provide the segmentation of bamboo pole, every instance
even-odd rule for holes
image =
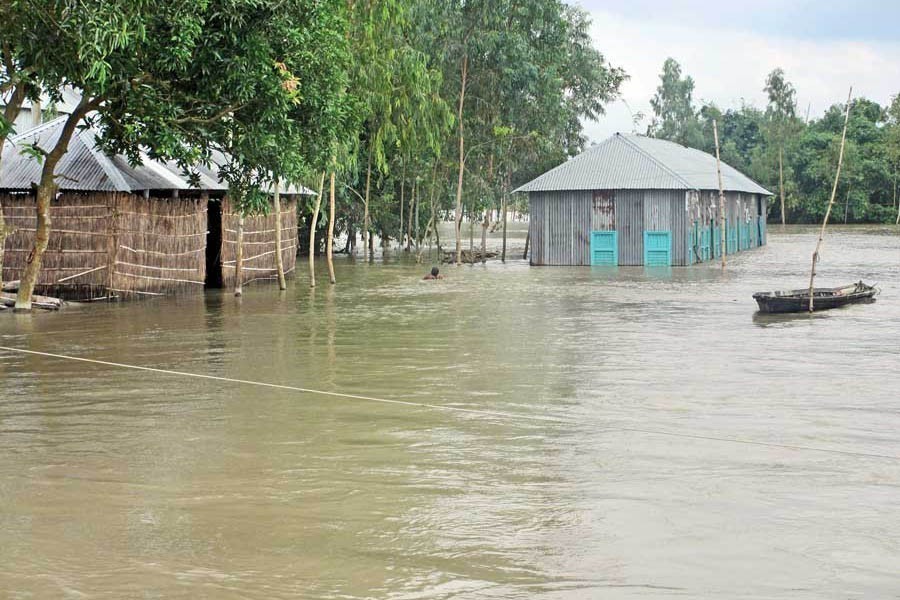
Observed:
[[[781,214],[782,226],[786,225],[785,204],[784,179],[783,178],[783,140],[782,145],[779,149],[779,182],[780,200]]]
[[[404,245],[404,235],[403,231],[404,221],[405,189],[405,182],[406,164],[401,160],[402,164],[401,185],[400,201],[399,236],[399,248],[402,249]]]
[[[315,277],[315,264],[314,259],[316,231],[318,216],[321,206],[321,199],[324,191],[325,171],[321,174],[319,190],[311,220],[309,240],[309,250],[308,254],[310,287],[314,288],[316,286]]]
[[[713,121],[714,137],[716,153],[716,161],[719,192],[720,237],[721,263],[722,268],[725,269],[726,265],[726,256],[727,252],[726,239],[727,234],[726,227],[726,209],[724,192],[722,179],[718,135],[717,130],[717,123],[715,119]]]
[[[327,239],[326,248],[326,261],[329,273],[329,280],[332,285],[336,283],[333,261],[333,243],[334,233],[335,211],[335,172],[330,173],[330,189],[329,212],[329,218]]]
[[[375,257],[368,255],[369,227],[369,202],[371,182],[371,148],[368,148],[365,191],[364,202],[364,214],[362,235],[363,257],[365,259]]]
[[[895,165],[894,181],[893,190],[893,205],[897,210],[897,217],[895,225],[900,225],[900,206],[898,206],[898,179],[897,166]],[[0,219],[2,219],[1,215]]]
[[[420,243],[419,204],[419,199],[421,194],[421,190],[417,178],[414,184],[413,190],[414,206],[414,216],[415,226],[414,230],[415,240],[415,249],[417,253],[419,250]]]
[[[508,195],[504,186],[503,194],[501,201],[502,205],[501,209],[502,215],[502,244],[501,261],[505,263],[507,247],[507,222],[508,200]]]
[[[234,291],[234,295],[238,297],[242,296],[243,243],[244,233],[244,216],[243,211],[240,207],[238,210],[237,235],[235,257],[235,268]]]
[[[814,308],[814,279],[816,275],[816,265],[819,259],[819,253],[823,240],[830,214],[835,201],[843,159],[844,153],[845,143],[851,105],[852,89],[852,85],[848,95],[838,160],[835,177],[830,199],[822,225],[816,247],[812,257],[809,290],[809,312],[813,312]]]
[[[464,104],[467,80],[468,60],[468,55],[464,53],[461,72],[461,82],[458,113],[457,117],[458,121],[459,141],[459,167],[456,197],[455,218],[456,250],[455,262],[458,267],[461,262],[462,249],[461,242],[462,198],[465,160],[464,145]]]
[[[406,244],[405,249],[407,252],[411,251],[412,239],[413,234],[412,225],[414,214],[414,209],[416,198],[416,187],[414,182],[409,201],[406,234]]]

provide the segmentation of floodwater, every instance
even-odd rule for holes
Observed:
[[[273,286],[250,287],[241,301],[225,294],[117,305],[90,305],[54,314],[0,315],[0,345],[144,366],[367,396],[360,399],[165,374],[0,351],[0,596],[12,598],[340,598],[411,599],[528,598],[899,598],[900,577],[900,231],[893,228],[834,228],[825,242],[818,284],[877,281],[883,291],[876,303],[801,317],[756,317],[753,291],[805,286],[815,232],[772,227],[769,247],[732,257],[725,273],[713,266],[666,270],[529,267],[521,261],[446,269],[443,282],[420,281],[428,266],[390,258],[370,264],[338,259],[338,286],[309,289],[303,274],[281,295]],[[381,403],[377,398],[432,405]]]

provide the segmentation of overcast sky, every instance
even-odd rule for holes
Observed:
[[[804,0],[755,0],[751,2],[713,2],[697,0],[569,0],[591,13],[593,42],[611,64],[624,68],[631,78],[622,86],[622,98],[607,107],[607,115],[597,122],[585,122],[585,132],[591,141],[599,141],[617,131],[632,132],[632,113],[642,112],[647,116],[638,129],[643,134],[652,114],[649,102],[656,89],[664,60],[671,55],[682,65],[683,73],[695,78],[694,102],[713,101],[722,108],[739,107],[742,101],[764,108],[766,100],[763,88],[766,76],[773,68],[781,66],[797,90],[799,111],[803,116],[809,106],[811,118],[821,115],[831,104],[845,101],[849,86],[854,85],[854,96],[865,96],[885,105],[900,89],[900,36],[895,29],[900,21],[900,2],[865,0],[845,3]]]

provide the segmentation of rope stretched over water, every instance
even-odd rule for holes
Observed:
[[[148,372],[261,387],[363,401],[483,416],[497,417],[509,420],[527,420],[575,426],[581,424],[573,421],[538,415],[529,415],[442,405],[383,398],[263,382],[163,369],[24,349],[4,346],[0,346],[0,350],[17,353]],[[610,427],[598,431],[604,433],[627,432],[670,437],[794,450],[834,454],[863,458],[873,458],[900,461],[900,456],[770,442],[696,434],[628,427]]]
[[[12,352],[100,365],[144,371],[177,376],[188,377],[246,385],[350,399],[371,402],[471,414],[517,420],[523,419],[564,424],[569,424],[569,421],[538,415],[520,415],[504,412],[439,405],[393,399],[387,399],[361,395],[337,392],[232,378],[163,369],[50,353],[3,346],[0,346],[0,350]]]

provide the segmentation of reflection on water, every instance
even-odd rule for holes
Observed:
[[[249,287],[240,302],[226,294],[133,304],[92,306],[58,314],[0,315],[0,344],[155,367],[401,400],[509,413],[523,418],[432,410],[109,368],[0,351],[0,590],[13,598],[582,598],[607,597],[800,598],[892,597],[900,593],[900,461],[656,435],[622,428],[667,431],[900,457],[896,393],[900,315],[900,231],[886,228],[837,228],[828,236],[817,282],[823,286],[877,280],[883,291],[877,303],[794,317],[757,316],[752,292],[803,286],[816,236],[812,229],[773,230],[768,247],[733,257],[724,273],[714,264],[662,272],[638,269],[531,268],[521,261],[445,269],[447,280],[420,281],[426,267],[401,258],[373,263],[338,261],[338,286],[310,289],[302,276],[282,295],[273,287]]]

